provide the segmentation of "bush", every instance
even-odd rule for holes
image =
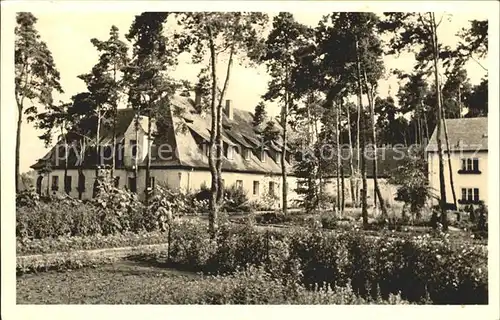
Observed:
[[[222,209],[227,212],[250,212],[252,208],[251,204],[248,199],[246,192],[242,188],[235,186],[237,185],[233,185],[228,188],[224,188],[224,200]]]
[[[197,221],[173,220],[169,222],[165,242],[170,243],[169,248],[164,254],[170,262],[188,269],[213,273],[231,273],[241,268],[259,266],[288,286],[298,281],[309,289],[318,285],[322,288],[350,285],[355,293],[365,299],[388,298],[390,294],[401,293],[401,297],[411,302],[420,302],[429,298],[435,303],[487,303],[488,294],[487,279],[487,253],[485,248],[469,242],[453,246],[445,235],[437,241],[429,235],[395,238],[379,232],[375,238],[355,230],[328,232],[321,229],[327,216],[321,222],[313,219],[312,228],[301,228],[271,231],[264,231],[249,224],[236,226],[223,224],[215,238],[210,238],[206,223]],[[111,193],[89,202],[65,199],[37,203],[33,206],[18,206],[16,232],[20,251],[33,252],[39,248],[42,253],[65,248],[69,250],[90,245],[87,240],[69,240],[68,244],[63,243],[74,236],[89,237],[96,243],[119,243],[121,238],[112,234],[138,232],[147,229],[156,229],[159,225],[143,219],[141,205],[136,203],[135,198],[121,193]],[[164,198],[158,193],[158,198],[152,199],[152,206],[169,208],[173,211],[181,211],[173,202],[161,202]],[[477,212],[478,220],[486,219],[486,207]],[[18,268],[37,270],[44,267],[43,259],[39,265]],[[280,216],[276,219],[304,219],[299,216]],[[54,264],[74,263],[64,259]],[[146,215],[147,219],[159,219],[157,215],[150,216]],[[139,243],[143,240],[130,240],[132,245]],[[102,234],[114,240],[104,241]],[[484,220],[481,230],[488,230]],[[39,242],[32,239],[44,239]],[[332,224],[337,220],[331,218]]]
[[[37,206],[40,200],[40,197],[38,193],[33,189],[26,189],[16,194],[16,208],[19,207],[33,207]]]
[[[249,267],[248,269],[240,270],[229,276],[216,276],[206,277],[190,280],[183,278],[169,278],[149,287],[145,288],[141,303],[156,304],[210,304],[214,305],[241,304],[249,305],[264,304],[270,305],[283,304],[369,304],[373,303],[404,304],[409,303],[396,296],[391,296],[390,300],[384,301],[366,300],[356,296],[350,287],[320,288],[313,290],[308,290],[298,283],[294,286],[284,283],[262,268],[258,267]]]
[[[198,269],[213,272],[232,272],[238,268],[251,265],[262,266],[280,279],[297,279],[309,289],[319,284],[323,287],[351,285],[356,294],[366,299],[375,299],[379,296],[386,299],[392,294],[401,293],[402,298],[415,302],[421,302],[429,298],[435,303],[487,303],[487,252],[481,247],[468,244],[454,248],[446,239],[439,242],[428,236],[400,238],[381,237],[375,238],[352,231],[341,232],[333,234],[316,229],[284,230],[274,233],[257,231],[251,226],[222,229],[215,252],[207,243],[208,237],[198,241],[200,232],[183,232],[178,244],[183,243],[185,248],[190,248],[191,256],[185,263],[190,264],[205,260],[207,264]],[[183,256],[173,257],[177,262],[184,260]],[[202,255],[201,259],[193,256]],[[198,247],[192,243],[199,243]]]

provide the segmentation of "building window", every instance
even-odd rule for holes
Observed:
[[[118,176],[114,178],[114,186],[115,188],[119,188],[120,177]]]
[[[253,195],[259,195],[259,181],[253,181]]]
[[[244,156],[245,160],[250,160],[251,156],[251,149],[247,148],[246,148],[244,152]]]
[[[281,154],[280,152],[276,152],[275,156],[275,160],[277,164],[280,164],[281,158]]]
[[[137,155],[137,141],[135,140],[130,140],[130,144],[131,148],[132,157],[136,157]]]
[[[202,154],[208,157],[209,155],[209,145],[208,147],[207,143],[203,142],[202,144],[201,142],[201,146]]]
[[[265,150],[261,150],[260,158],[261,162],[266,162],[266,158],[267,154]]]
[[[243,181],[241,180],[237,180],[236,183],[236,187],[240,189],[244,188],[243,187]]]
[[[223,146],[223,152],[226,159],[232,160],[234,155],[234,150],[233,146],[227,145],[229,144],[224,143]]]
[[[480,201],[479,190],[478,188],[462,188],[461,191],[461,199],[459,202],[463,204],[474,203],[476,203]]]
[[[65,192],[69,193],[71,191],[72,187],[72,177],[70,176],[66,176],[65,179],[64,188],[65,186]]]
[[[128,180],[128,189],[132,192],[137,192],[136,178],[134,177],[129,177]]]
[[[59,189],[59,177],[57,176],[52,176],[52,180],[51,189],[53,191],[58,191]]]
[[[478,188],[474,188],[473,193],[474,191],[473,196],[473,201],[475,202],[479,202],[479,190]]]
[[[479,168],[479,159],[477,158],[465,158],[460,161],[462,161],[461,168],[458,173],[480,173]]]
[[[269,183],[269,195],[274,196],[275,194],[275,182],[271,181]]]

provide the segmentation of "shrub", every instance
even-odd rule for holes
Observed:
[[[293,286],[285,284],[261,267],[249,267],[248,269],[240,270],[229,276],[215,276],[190,280],[183,278],[168,279],[146,289],[141,302],[159,304],[212,304],[216,305],[231,304],[243,304],[248,305],[265,304],[269,305],[284,304],[367,304],[371,303],[404,304],[408,303],[397,296],[391,296],[390,300],[382,301],[367,300],[357,297],[349,287],[321,288],[314,290],[308,290],[300,284]]]
[[[40,197],[38,193],[33,189],[26,189],[16,194],[16,207],[34,207],[38,205],[40,200]]]
[[[333,234],[316,229],[283,230],[278,233],[260,232],[249,226],[227,228],[221,232],[216,251],[211,251],[212,259],[200,259],[208,262],[204,269],[213,272],[232,272],[238,268],[252,265],[261,266],[285,282],[298,279],[309,289],[319,284],[323,287],[349,284],[357,295],[366,299],[388,298],[392,294],[401,293],[402,298],[415,302],[424,301],[430,296],[433,302],[458,303],[485,303],[487,299],[487,254],[481,247],[468,244],[461,247],[454,247],[445,239],[439,242],[427,236],[400,238],[392,238],[385,236],[375,238],[361,234],[356,231],[346,231]],[[192,251],[206,255],[207,245],[204,252],[201,248]],[[189,242],[185,237],[180,242]],[[198,233],[190,232],[191,236]]]
[[[224,195],[223,210],[227,212],[250,212],[252,208],[247,196],[246,192],[242,188],[235,186],[237,185],[233,185],[228,188],[224,188]]]

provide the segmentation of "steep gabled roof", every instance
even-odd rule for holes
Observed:
[[[165,109],[167,113],[165,117],[166,124],[160,127],[154,135],[154,143],[151,149],[151,167],[180,167],[198,169],[209,169],[208,157],[204,155],[200,147],[202,143],[208,143],[210,139],[211,117],[209,113],[197,113],[192,100],[182,96],[176,96],[170,101],[171,107]],[[224,143],[233,146],[254,149],[249,160],[245,159],[241,148],[236,148],[232,160],[222,159],[222,171],[237,171],[261,173],[281,173],[281,166],[270,156],[263,163],[259,157],[261,145],[261,139],[252,124],[253,117],[251,112],[233,108],[233,118],[229,119],[225,114],[223,114],[221,135]],[[117,116],[117,142],[121,141],[125,132],[134,119],[134,109],[119,109]],[[100,140],[102,144],[110,144],[112,140],[112,128],[103,128]],[[69,155],[68,167],[76,167],[76,156],[74,152]],[[95,155],[89,154],[85,158],[85,163],[90,166],[95,164]],[[142,130],[147,131],[147,117],[142,117],[140,123]],[[56,167],[54,157],[46,157],[46,159],[51,159],[52,168],[63,167],[63,163]],[[38,169],[43,166],[43,161],[39,161],[31,168]],[[60,142],[49,151],[48,156],[50,156],[62,142]],[[180,114],[173,114],[172,109],[179,109],[184,111]],[[149,154],[139,166],[145,166],[148,161]],[[281,137],[278,137],[277,146],[282,146]],[[276,122],[276,129],[282,131],[281,127]],[[287,164],[289,173],[292,169],[292,165]],[[89,134],[95,138],[95,131]],[[156,129],[156,124],[153,123],[152,128]]]
[[[445,121],[448,133],[450,150],[455,151],[481,151],[488,150],[488,117],[478,117],[476,118],[469,118],[447,119]],[[426,150],[428,152],[437,152],[437,128],[435,128]],[[446,143],[444,129],[442,126],[441,135],[441,139],[444,152],[446,149]]]
[[[223,113],[221,134],[223,142],[233,146],[253,147],[253,152],[249,160],[245,159],[242,153],[242,148],[235,148],[239,152],[234,152],[233,159],[229,160],[224,158],[222,162],[222,170],[227,171],[237,171],[267,173],[281,173],[280,164],[275,162],[273,158],[268,156],[264,163],[258,157],[260,143],[260,139],[252,124],[253,117],[251,112],[233,108],[233,118],[230,119]],[[211,120],[211,115],[207,113],[197,114],[189,98],[177,96],[170,102],[174,105],[181,107],[187,116],[173,117],[173,121],[177,151],[180,163],[182,166],[200,169],[209,169],[208,157],[201,152],[200,147],[200,143],[208,143],[210,138]],[[288,165],[288,172],[292,169],[291,165]],[[281,130],[278,124],[276,128]]]

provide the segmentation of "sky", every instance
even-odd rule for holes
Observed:
[[[65,93],[60,99],[67,101],[72,95],[86,90],[84,83],[76,76],[88,72],[97,61],[98,55],[90,41],[91,37],[106,40],[109,35],[109,30],[112,25],[117,26],[122,34],[127,32],[136,14],[141,12],[94,12],[90,11],[80,12],[46,12],[34,13],[38,19],[36,27],[41,36],[42,40],[46,42],[53,55],[57,67],[61,75],[61,83]],[[246,67],[235,63],[231,72],[231,76],[226,98],[232,100],[235,107],[252,111],[266,90],[269,78],[264,67]],[[21,172],[29,171],[30,167],[38,159],[44,156],[48,149],[44,145],[37,137],[41,134],[33,125],[24,121],[22,126],[21,143],[21,157],[20,168]],[[463,27],[468,26],[468,21],[474,19],[487,19],[487,15],[483,13],[466,12],[448,13],[435,13],[438,19],[442,14],[446,14],[438,30],[438,37],[443,44],[454,47],[459,39],[455,34]],[[394,68],[410,71],[414,63],[413,53],[407,53],[398,57],[392,56],[383,57],[387,71]],[[191,64],[188,58],[184,57],[172,75],[179,79],[195,80],[201,66]],[[315,27],[325,12],[290,11],[299,22]],[[378,94],[383,97],[389,94],[395,95],[398,90],[398,81],[393,77],[389,77],[380,81],[379,85]],[[486,73],[482,68],[473,61],[469,61],[466,67],[471,83],[477,84]],[[268,113],[275,116],[279,111],[277,104],[269,104]],[[218,76],[222,78],[224,71],[219,68],[220,72]]]

